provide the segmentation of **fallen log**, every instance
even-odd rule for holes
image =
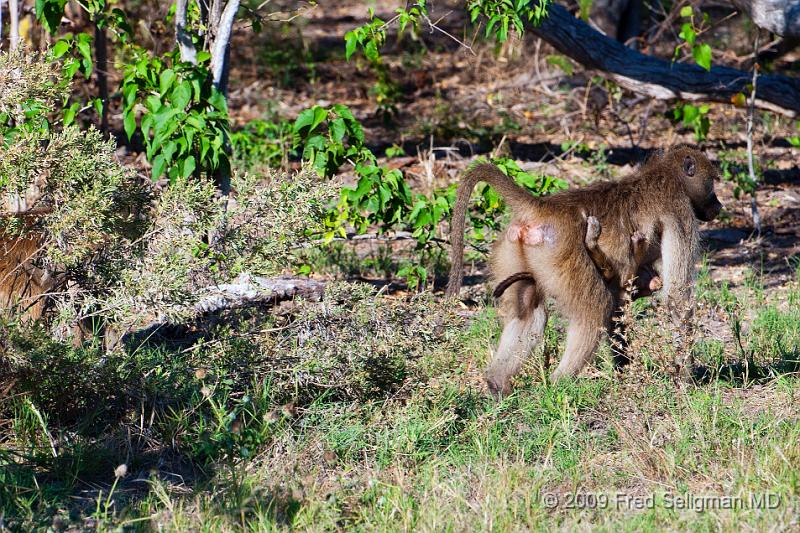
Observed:
[[[552,4],[548,8],[548,16],[543,19],[541,25],[532,29],[533,33],[565,55],[587,67],[609,73],[614,81],[626,89],[658,99],[681,99],[689,101],[705,100],[730,103],[732,98],[739,93],[749,94],[748,86],[752,74],[729,67],[713,65],[710,72],[694,64],[673,62],[638,52],[613,39],[609,38],[575,17],[560,5]],[[755,105],[759,108],[765,109],[792,117],[800,116],[800,78],[769,74],[759,76]]]
[[[300,298],[313,301],[321,301],[326,286],[324,282],[306,278],[290,278],[286,277],[266,278],[243,273],[230,283],[222,284],[206,288],[199,300],[193,306],[194,320],[202,321],[203,317],[224,311],[257,306],[275,306],[282,302]],[[162,328],[169,326],[182,326],[186,324],[172,324],[165,316],[143,326],[130,329],[123,333],[111,331],[106,331],[106,348],[112,349],[121,343],[136,345],[147,341]]]
[[[194,310],[199,314],[216,312],[246,307],[259,304],[275,305],[281,302],[300,297],[309,300],[317,301],[321,299],[326,285],[322,282],[306,278],[267,278],[256,276],[252,276],[242,273],[233,282],[206,288],[206,294],[194,306]]]

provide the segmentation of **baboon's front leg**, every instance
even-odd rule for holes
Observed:
[[[679,221],[674,221],[670,224],[666,224],[663,232],[661,252],[663,287],[663,295],[669,315],[675,338],[676,357],[675,363],[681,377],[686,380],[691,380],[693,367],[692,347],[694,335],[694,326],[693,322],[694,310],[693,288],[694,284],[694,264],[696,255],[698,235],[695,227],[682,225]]]

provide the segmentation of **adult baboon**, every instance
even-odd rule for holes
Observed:
[[[447,294],[457,295],[463,276],[463,238],[466,208],[473,187],[479,181],[486,181],[503,196],[513,210],[512,225],[534,229],[536,245],[527,245],[524,238],[500,238],[493,247],[491,261],[493,277],[499,281],[522,272],[531,273],[536,282],[522,280],[508,287],[501,303],[509,311],[498,348],[485,376],[490,389],[496,395],[508,392],[511,377],[518,372],[524,359],[541,339],[548,319],[543,297],[550,296],[569,322],[565,353],[551,378],[555,380],[578,373],[592,357],[602,333],[611,329],[613,315],[623,291],[622,283],[606,283],[590,255],[585,242],[587,231],[585,213],[595,216],[603,229],[597,240],[613,272],[624,273],[632,269],[631,237],[640,234],[643,238],[642,264],[655,266],[663,283],[663,296],[674,320],[686,320],[689,314],[699,236],[698,220],[709,221],[716,217],[722,207],[713,189],[718,172],[704,155],[692,147],[681,145],[653,156],[632,174],[615,182],[602,182],[540,198],[531,195],[493,165],[484,163],[471,168],[465,175],[459,187],[451,226],[452,264]]]

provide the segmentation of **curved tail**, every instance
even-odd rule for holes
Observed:
[[[451,220],[451,267],[446,295],[452,297],[457,295],[463,280],[463,262],[465,218],[470,196],[475,185],[481,181],[486,182],[496,190],[511,207],[529,204],[535,201],[535,197],[518,185],[508,176],[493,164],[485,163],[473,166],[465,173],[458,188],[456,202]]]

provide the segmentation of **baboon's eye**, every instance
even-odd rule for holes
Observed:
[[[696,172],[696,164],[694,158],[690,156],[686,156],[684,160],[683,165],[684,173],[688,176],[694,176]]]

